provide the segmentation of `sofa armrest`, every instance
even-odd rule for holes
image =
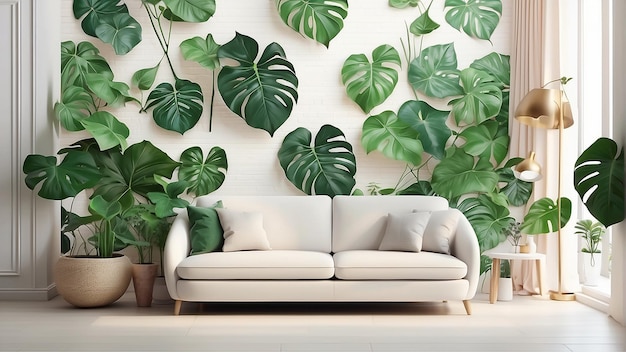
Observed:
[[[465,216],[461,216],[458,223],[457,230],[451,250],[452,254],[467,264],[467,273],[465,279],[469,280],[469,287],[466,299],[470,299],[473,298],[477,290],[480,272],[480,252],[478,239],[471,225]]]
[[[177,281],[180,279],[176,272],[177,266],[190,254],[189,227],[189,223],[186,211],[182,211],[175,219],[168,234],[164,250],[163,267],[164,265],[163,271],[168,291],[172,299],[179,300],[180,298],[177,292]]]

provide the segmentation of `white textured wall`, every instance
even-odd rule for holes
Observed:
[[[404,163],[389,160],[377,152],[366,155],[360,144],[361,126],[366,117],[357,105],[348,99],[341,83],[340,72],[344,60],[351,54],[364,53],[370,56],[373,49],[382,44],[391,44],[401,53],[400,38],[406,39],[405,25],[411,23],[420,13],[414,8],[400,10],[391,8],[386,0],[352,0],[343,31],[331,42],[329,49],[293,31],[280,20],[272,0],[217,0],[217,10],[214,17],[202,24],[176,24],[173,31],[171,55],[174,59],[178,75],[201,84],[207,103],[210,96],[210,73],[194,63],[182,61],[178,45],[181,41],[194,36],[204,37],[210,32],[221,45],[234,37],[236,31],[254,38],[262,49],[274,40],[283,47],[289,60],[294,64],[299,81],[299,100],[291,116],[272,138],[264,131],[251,128],[240,118],[228,110],[217,93],[212,133],[208,132],[208,104],[198,126],[182,135],[160,129],[153,122],[150,115],[138,113],[139,107],[130,105],[115,114],[131,129],[130,142],[136,142],[147,138],[177,160],[183,150],[194,145],[201,146],[206,153],[215,145],[225,149],[230,164],[224,185],[217,191],[224,194],[301,194],[285,177],[276,156],[285,135],[299,127],[306,127],[315,135],[322,125],[331,124],[341,129],[354,148],[357,160],[357,187],[365,190],[369,182],[377,182],[386,187],[394,186],[404,169]],[[449,26],[443,18],[443,0],[433,0],[431,15],[442,27],[424,39],[423,47],[454,41],[460,68],[466,68],[474,60],[494,51],[509,54],[510,18],[510,1],[503,1],[504,10],[499,27],[492,37],[492,43],[470,38]],[[131,13],[143,26],[143,42],[130,53],[110,60],[116,79],[129,83],[132,73],[141,68],[152,66],[160,59],[161,53],[145,14],[138,1],[127,1]],[[414,96],[406,81],[407,66],[405,60],[398,85],[390,99],[372,111],[375,115],[385,110],[397,111],[401,104]],[[72,0],[63,0],[61,39],[78,41],[87,39],[71,12]],[[95,38],[90,38],[109,59],[113,51]],[[63,132],[61,142],[68,144],[83,136]],[[162,80],[173,81],[168,69],[164,64],[159,73]]]

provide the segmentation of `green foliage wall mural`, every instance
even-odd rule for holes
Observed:
[[[71,133],[88,133],[102,148],[125,147],[145,138],[181,159],[180,171],[186,179],[191,179],[190,194],[212,192],[222,185],[224,192],[294,193],[317,194],[439,194],[464,211],[481,236],[481,249],[491,248],[501,240],[501,230],[512,218],[507,207],[526,204],[533,186],[515,179],[509,169],[520,159],[508,159],[509,58],[503,48],[508,29],[500,23],[508,8],[499,0],[358,0],[276,0],[268,2],[249,1],[245,7],[228,1],[144,0],[140,3],[108,0],[63,0],[65,12],[74,14],[71,24],[79,30],[66,29],[62,50],[61,95],[55,109],[67,140],[76,140]],[[194,147],[208,145],[203,152]]]

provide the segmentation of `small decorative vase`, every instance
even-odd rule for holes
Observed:
[[[498,295],[497,297],[498,301],[511,301],[513,298],[513,288],[512,279],[510,278],[499,278],[498,285]]]
[[[528,253],[536,253],[536,244],[534,241],[534,237],[532,236],[528,236],[527,234],[526,239],[526,244],[528,247]]]
[[[157,272],[158,266],[157,264],[150,263],[148,264],[133,264],[132,270],[133,276],[133,284],[135,292],[136,302],[138,307],[150,307],[152,303],[154,283]]]

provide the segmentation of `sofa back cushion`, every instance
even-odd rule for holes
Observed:
[[[349,250],[373,250],[378,249],[386,229],[387,217],[389,213],[399,214],[403,212],[410,213],[414,211],[435,211],[448,209],[448,203],[445,198],[433,196],[421,196],[404,195],[400,196],[334,196],[333,201],[333,228],[332,251],[337,252]]]
[[[330,253],[331,249],[331,226],[332,206],[331,199],[326,196],[221,196],[212,194],[206,196],[198,197],[196,206],[210,206],[221,199],[224,208],[244,212],[257,212],[262,214],[262,221],[270,247],[275,250],[307,250]]]

